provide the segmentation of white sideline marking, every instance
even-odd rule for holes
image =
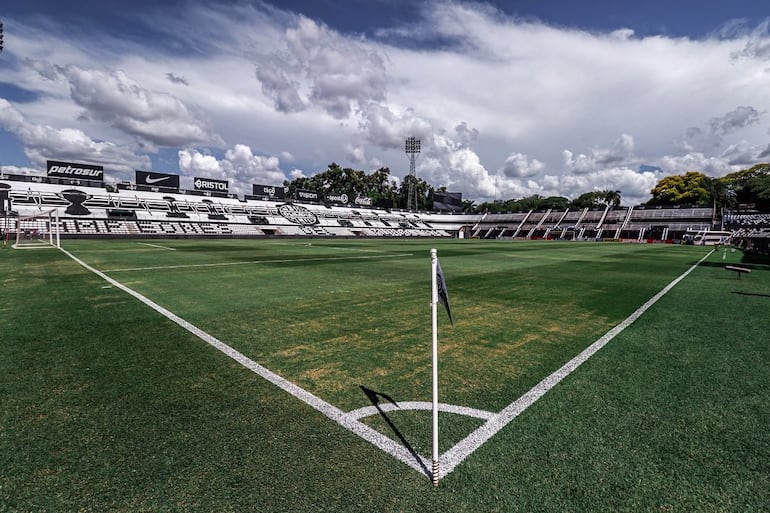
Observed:
[[[257,363],[236,350],[142,295],[87,264],[60,247],[62,252],[83,267],[124,291],[268,381],[297,398],[390,455],[431,479],[430,460],[411,451],[397,442],[357,420],[379,412],[375,406],[368,406],[346,413]],[[625,319],[572,359],[532,388],[518,399],[496,414],[471,408],[441,404],[439,410],[486,419],[485,423],[453,447],[440,456],[440,478],[445,477],[477,449],[619,334],[694,270],[715,251],[711,250],[696,263],[651,298]],[[383,403],[378,406],[382,412],[406,409],[423,409],[427,402],[403,402],[400,408],[390,403]]]
[[[409,256],[413,256],[413,253],[396,254],[338,257],[318,257],[306,258],[284,259],[258,260],[248,261],[194,264],[190,264],[128,268],[107,269],[103,272],[118,272],[141,271],[177,269],[204,267],[213,267],[275,263],[307,262],[312,261],[326,261],[349,260],[371,259],[392,258],[397,258]]]
[[[257,363],[228,345],[142,295],[87,264],[61,247],[62,252],[86,269],[127,293],[212,346],[250,370],[297,398],[380,449],[430,478],[429,461],[423,457],[413,453],[403,446],[359,421],[355,418]]]
[[[172,251],[176,251],[176,248],[172,248],[160,245],[150,243],[138,242],[136,243],[139,244],[154,247]]]
[[[695,269],[715,251],[711,250],[708,254],[670,283],[620,323],[563,366],[541,381],[517,400],[512,403],[449,450],[440,457],[440,474],[442,478],[450,473],[456,466],[541,397],[636,320],[648,309]]]

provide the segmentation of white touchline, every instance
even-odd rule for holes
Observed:
[[[427,460],[386,436],[360,422],[355,418],[255,362],[241,353],[139,293],[92,267],[61,247],[62,252],[86,269],[127,293],[212,346],[250,370],[297,398],[375,446],[430,478]]]
[[[175,249],[177,248],[172,248],[160,245],[149,243],[140,242],[136,243],[139,244],[158,248],[173,251],[177,250]]]
[[[681,275],[675,279],[620,323],[563,366],[541,381],[517,400],[506,407],[441,456],[441,477],[450,473],[456,466],[557,384],[636,320],[648,309],[695,269],[715,251],[712,250]]]
[[[87,264],[61,247],[62,252],[86,269],[129,294],[263,378],[304,402],[324,415],[430,479],[432,475],[429,460],[357,420],[381,412],[412,409],[429,409],[430,402],[402,402],[398,406],[388,403],[360,408],[347,413],[341,410],[257,363],[241,353],[142,295]],[[440,478],[446,477],[451,472],[466,458],[604,346],[633,322],[695,269],[715,251],[711,251],[646,302],[624,320],[559,369],[544,379],[515,401],[496,414],[472,408],[444,404],[440,404],[441,411],[485,419],[485,423],[457,444],[440,456]]]

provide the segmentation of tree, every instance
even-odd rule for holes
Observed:
[[[677,175],[665,177],[659,181],[657,185],[651,190],[652,198],[646,203],[650,205],[686,205],[711,206],[712,195],[710,192],[711,186],[711,179],[702,173],[691,171],[681,175]]]
[[[596,207],[600,206],[602,201],[604,197],[604,193],[596,191],[590,191],[582,194],[572,201],[571,206],[574,208],[589,208]]]
[[[770,164],[766,163],[762,163],[747,169],[728,174],[720,180],[724,183],[726,200],[724,206],[733,207],[740,205],[738,204],[752,205],[757,209],[767,209],[767,183],[770,176]]]
[[[477,207],[474,200],[463,200],[462,205],[462,209],[464,213],[476,213],[477,211]]]
[[[390,170],[386,168],[381,168],[369,175],[362,171],[349,168],[341,168],[337,163],[331,163],[326,170],[309,177],[300,177],[290,181],[285,181],[284,185],[287,189],[287,196],[292,197],[298,189],[306,189],[316,191],[322,194],[332,193],[345,194],[350,198],[359,197],[369,197],[375,202],[380,199],[386,199],[395,200],[397,195],[395,191],[395,180],[390,177]]]
[[[617,190],[606,190],[602,191],[603,199],[604,203],[609,206],[616,207],[620,206],[621,198],[621,191]]]
[[[549,196],[541,199],[539,208],[543,209],[566,210],[569,206],[570,202],[568,198],[559,196]]]
[[[410,184],[414,183],[418,210],[432,210],[432,205],[433,187],[424,180],[410,174],[405,177],[400,186],[398,191],[396,205],[403,209],[407,208],[409,188]]]

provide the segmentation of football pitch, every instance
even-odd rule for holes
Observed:
[[[673,245],[524,241],[271,239],[267,240],[173,240],[63,241],[63,250],[0,250],[0,511],[502,511],[767,511],[770,495],[770,265],[729,249]],[[454,325],[438,310],[441,482],[436,490],[430,485],[431,421],[431,330],[429,249],[436,247],[447,284]],[[751,267],[752,272],[741,277],[723,267],[729,264]]]

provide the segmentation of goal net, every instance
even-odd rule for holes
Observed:
[[[20,216],[15,219],[15,241],[13,248],[22,249],[60,247],[60,237],[58,213],[55,208],[50,210],[37,213],[32,215]]]

